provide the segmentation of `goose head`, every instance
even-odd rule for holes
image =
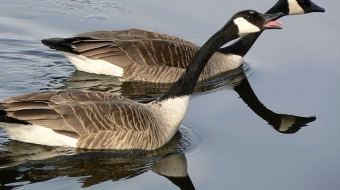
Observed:
[[[274,12],[276,11],[278,12],[282,12],[286,15],[294,15],[310,13],[315,12],[325,12],[325,9],[317,5],[310,0],[280,0],[271,8],[276,10],[274,11],[270,11],[270,12]]]
[[[238,35],[241,36],[250,33],[258,32],[265,29],[279,29],[283,28],[283,24],[278,21],[274,21],[285,15],[283,13],[267,14],[262,14],[257,12],[253,10],[246,10],[240,12],[236,14],[232,17],[233,22],[237,27],[238,31]]]

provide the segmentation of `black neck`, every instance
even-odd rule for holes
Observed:
[[[252,110],[259,116],[270,124],[275,125],[280,124],[276,122],[280,122],[280,117],[274,112],[266,108],[260,101],[257,97],[250,85],[248,81],[246,76],[244,74],[244,78],[242,78],[241,82],[234,86],[234,90],[238,93],[240,97],[250,108]]]
[[[159,98],[159,101],[165,100],[165,99],[173,97],[180,97],[178,96],[188,95],[192,93],[200,75],[205,66],[208,62],[211,57],[221,46],[230,41],[238,37],[237,33],[238,33],[237,27],[232,21],[229,22],[209,39],[199,50],[195,55],[188,66],[184,75],[178,80],[174,84],[169,91]]]
[[[289,5],[287,0],[279,0],[273,7],[266,12],[266,14],[272,14],[281,12],[285,14],[283,15],[289,15]]]
[[[220,52],[224,54],[231,54],[238,55],[242,57],[244,57],[256,41],[263,31],[262,29],[262,31],[255,33],[248,34],[242,37],[231,45],[223,48],[220,48],[219,51]],[[272,14],[282,12],[283,12],[285,16],[289,14],[288,2],[285,0],[279,0],[273,7],[266,12],[266,14]]]

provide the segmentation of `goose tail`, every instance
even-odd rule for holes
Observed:
[[[2,109],[2,105],[0,103],[0,123],[8,123],[23,124],[29,124],[31,123],[14,118],[7,116],[7,112],[6,111]],[[1,124],[0,126],[1,128]]]
[[[0,109],[0,122],[4,122],[5,120],[5,118],[7,114],[4,110]]]
[[[78,40],[75,38],[51,38],[47,39],[43,39],[42,42],[43,44],[52,49],[54,49],[58,51],[66,52],[75,54],[79,54],[75,51],[74,52],[74,47],[73,42]]]

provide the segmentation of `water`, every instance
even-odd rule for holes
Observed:
[[[21,143],[9,140],[5,132],[0,129],[0,178],[1,188],[8,189],[15,187],[19,189],[158,189],[186,189],[190,189],[190,183],[197,189],[338,189],[340,172],[339,112],[340,104],[338,100],[340,88],[335,82],[340,80],[339,67],[340,57],[338,53],[340,41],[336,34],[340,27],[337,14],[339,4],[335,0],[326,2],[314,2],[327,9],[325,14],[317,13],[299,16],[290,16],[279,19],[286,24],[283,30],[265,31],[247,55],[243,67],[212,82],[203,84],[197,87],[190,101],[187,113],[177,136],[169,144],[158,151],[150,152],[134,152],[90,151],[48,147]],[[251,8],[264,12],[272,5],[265,1],[225,1],[220,0],[206,1],[179,1],[159,2],[148,0],[142,1],[112,1],[78,0],[73,1],[59,0],[28,0],[24,1],[2,0],[0,7],[0,100],[14,95],[32,92],[68,88],[99,90],[121,94],[139,101],[150,101],[163,93],[169,86],[128,83],[121,84],[113,77],[93,75],[77,71],[63,56],[39,43],[41,39],[52,37],[67,37],[77,33],[96,30],[114,30],[132,28],[143,28],[175,35],[186,39],[200,45],[213,33],[219,29],[232,14],[240,10]],[[164,177],[167,170],[186,169],[189,176],[181,183],[168,176]],[[283,116],[287,122],[298,119],[299,123],[286,132],[278,126],[277,120]]]

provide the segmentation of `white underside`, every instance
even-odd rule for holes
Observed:
[[[82,55],[79,55],[60,51],[60,53],[64,55],[67,59],[69,59],[72,64],[77,68],[77,70],[86,72],[91,73],[109,75],[117,76],[118,77],[122,77],[123,73],[123,69],[109,62],[100,59],[96,60],[88,58]]]
[[[52,146],[72,147],[76,147],[76,145],[78,140],[55,132],[51,129],[37,125],[12,124],[6,123],[0,123],[0,127],[4,129],[10,136],[12,140],[15,140],[23,142],[43,145]]]

